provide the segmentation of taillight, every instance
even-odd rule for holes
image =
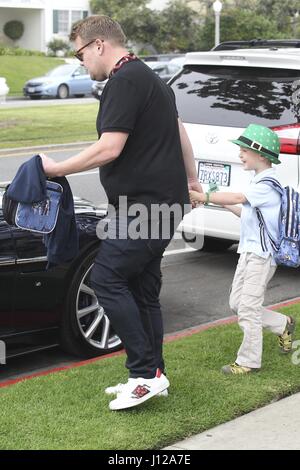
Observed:
[[[276,132],[280,140],[280,153],[287,154],[300,154],[300,122],[295,124],[286,125],[274,127],[270,128]]]

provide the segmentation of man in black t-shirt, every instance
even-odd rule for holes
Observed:
[[[77,155],[62,162],[55,162],[42,154],[44,170],[48,176],[61,176],[99,167],[101,182],[107,194],[110,208],[108,228],[102,238],[91,276],[92,286],[114,329],[121,339],[126,350],[129,375],[127,383],[106,388],[105,393],[118,395],[109,405],[111,411],[133,407],[156,395],[168,395],[169,381],[166,376],[162,352],[163,328],[159,299],[161,284],[161,272],[160,268],[162,256],[189,204],[188,188],[203,191],[198,182],[192,148],[184,128],[178,117],[173,91],[149,67],[127,51],[125,36],[119,24],[105,16],[93,16],[74,24],[70,37],[77,49],[76,56],[87,68],[92,79],[101,81],[109,78],[103,91],[97,121],[98,141]]]

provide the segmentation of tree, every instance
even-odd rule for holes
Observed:
[[[191,8],[187,6],[183,0],[176,0],[168,3],[168,5],[159,16],[159,21],[160,25],[158,34],[153,39],[154,45],[160,52],[177,51],[188,51],[197,50],[200,45],[200,17]]]
[[[236,8],[223,13],[221,17],[220,29],[221,31],[221,41],[245,40],[258,39],[281,39],[285,37],[284,32],[278,32],[278,27],[275,19],[269,18],[262,15],[256,15],[250,10],[243,10]],[[214,17],[210,16],[207,16],[201,34],[201,45],[203,49],[208,50],[212,48],[214,44],[214,30],[215,26]]]
[[[146,7],[148,0],[126,0],[126,2],[123,0],[91,0],[90,5],[93,13],[106,15],[117,21],[122,27],[128,39],[135,42],[151,43],[153,38],[157,33],[158,29],[157,14],[150,9]]]
[[[256,12],[261,15],[267,16],[273,19],[277,22],[278,28],[281,32],[284,32],[288,35],[292,35],[292,27],[295,16],[295,14],[300,12],[300,7],[299,0],[265,0],[262,2],[257,0]]]
[[[191,8],[186,5],[184,0],[180,0],[170,1],[168,6],[162,11],[158,12],[152,10],[146,6],[150,0],[131,0],[124,2],[124,0],[91,0],[92,12],[98,14],[104,14],[109,16],[120,23],[127,37],[131,41],[146,44],[152,44],[158,52],[182,51],[193,50],[197,49],[200,44],[199,40],[200,36],[199,17]]]

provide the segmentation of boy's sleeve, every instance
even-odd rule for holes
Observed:
[[[112,80],[109,84],[109,88],[106,90],[105,97],[100,109],[101,115],[101,133],[106,132],[125,132],[130,134],[134,129],[138,117],[141,104],[140,102],[139,95],[134,84],[126,79],[122,78],[117,80]]]
[[[257,207],[261,207],[267,204],[269,204],[270,200],[270,195],[271,191],[273,191],[271,187],[266,184],[262,183],[259,183],[255,184],[251,184],[243,193],[249,203],[253,208]]]

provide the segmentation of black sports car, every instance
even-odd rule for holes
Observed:
[[[76,219],[79,233],[80,249],[78,256],[71,262],[46,270],[47,260],[45,247],[42,241],[42,235],[10,226],[2,218],[2,196],[5,188],[0,186],[0,341],[5,342],[7,358],[60,344],[67,351],[82,357],[91,357],[116,350],[121,347],[121,341],[112,328],[109,321],[89,284],[89,276],[100,241],[96,234],[96,227],[100,219],[104,217],[105,211],[94,207],[90,202],[74,197]]]

